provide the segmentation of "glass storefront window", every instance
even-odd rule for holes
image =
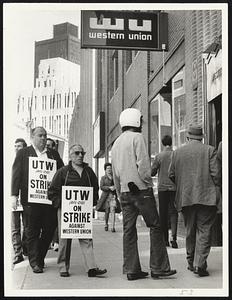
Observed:
[[[186,140],[186,131],[187,127],[186,122],[186,105],[185,84],[185,67],[183,67],[174,77],[172,80],[172,104],[173,108],[172,115],[173,122],[172,126],[173,148],[175,149],[181,146],[181,145],[185,144]]]
[[[151,160],[151,164],[153,164],[154,159],[157,154],[163,150],[163,147],[161,141],[163,136],[167,134],[172,136],[171,125],[171,94],[167,94],[163,95],[159,94],[150,102],[150,146]],[[157,175],[153,177],[153,184],[154,194],[158,194],[157,184],[158,186],[158,177]]]

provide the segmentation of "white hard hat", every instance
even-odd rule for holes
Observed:
[[[141,123],[141,113],[138,109],[132,108],[128,108],[121,112],[119,119],[119,123],[121,127],[122,128],[126,126],[135,127],[140,127]]]

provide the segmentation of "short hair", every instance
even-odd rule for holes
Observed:
[[[83,149],[84,150],[83,146],[79,144],[74,144],[69,148],[69,152],[73,149],[71,148],[78,147],[79,147]]]
[[[105,171],[108,166],[112,167],[112,164],[108,162],[104,164],[104,169]]]
[[[55,147],[56,145],[55,141],[53,139],[49,138],[47,138],[47,141],[52,141],[52,147]]]
[[[33,136],[37,128],[38,129],[39,128],[44,130],[46,133],[46,129],[45,128],[41,126],[38,126],[36,127],[31,130],[31,133]]]
[[[23,144],[23,148],[27,147],[27,144],[23,138],[17,138],[15,141],[15,143],[22,143]]]
[[[166,145],[171,146],[172,144],[172,137],[170,135],[166,135],[165,136],[164,135],[162,139],[162,143],[164,146],[168,146]]]

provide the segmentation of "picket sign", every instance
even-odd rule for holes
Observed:
[[[93,198],[93,187],[62,186],[62,192],[61,215],[61,238],[69,238],[73,239],[86,238],[92,239],[92,220]]]
[[[35,157],[29,157],[29,167],[28,190],[28,202],[30,203],[34,203],[47,204],[52,205],[52,201],[48,199],[47,195],[47,191],[53,177],[57,170],[57,164],[56,160],[50,159],[43,159]]]

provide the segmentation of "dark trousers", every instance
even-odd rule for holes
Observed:
[[[46,255],[54,233],[55,229],[57,225],[57,209],[56,209],[49,205],[37,204],[39,205],[24,206],[24,210],[26,222],[26,230],[27,244],[29,263],[32,268],[37,265],[41,267],[44,265],[44,259]]]
[[[183,207],[182,210],[183,215],[186,228],[186,243],[187,259],[189,264],[193,264],[194,267],[207,268],[207,258],[209,254],[211,245],[211,230],[216,218],[216,210],[217,210],[216,206],[209,206],[197,204],[192,206]]]
[[[15,255],[15,259],[23,254],[27,254],[26,243],[25,227],[24,216],[23,211],[12,211],[11,220],[11,227],[12,239],[12,243],[14,250]],[[21,228],[21,221],[22,219],[23,228]]]
[[[156,206],[156,204],[152,189],[149,189],[140,191],[137,195],[132,195],[130,192],[122,193],[121,197],[121,201],[123,217],[123,273],[136,273],[141,271],[141,267],[139,257],[137,241],[138,237],[137,236],[136,221],[139,213],[142,215],[147,227],[151,228],[150,229],[150,267],[151,271],[155,273],[170,270],[170,265],[168,256],[162,232],[160,227],[159,218]]]
[[[159,211],[160,223],[163,234],[164,234],[165,242],[168,242],[169,238],[168,231],[168,226],[169,216],[170,218],[170,222],[173,240],[176,240],[177,236],[177,235],[178,213],[174,205],[175,197],[175,191],[160,191],[158,192],[159,202]]]

